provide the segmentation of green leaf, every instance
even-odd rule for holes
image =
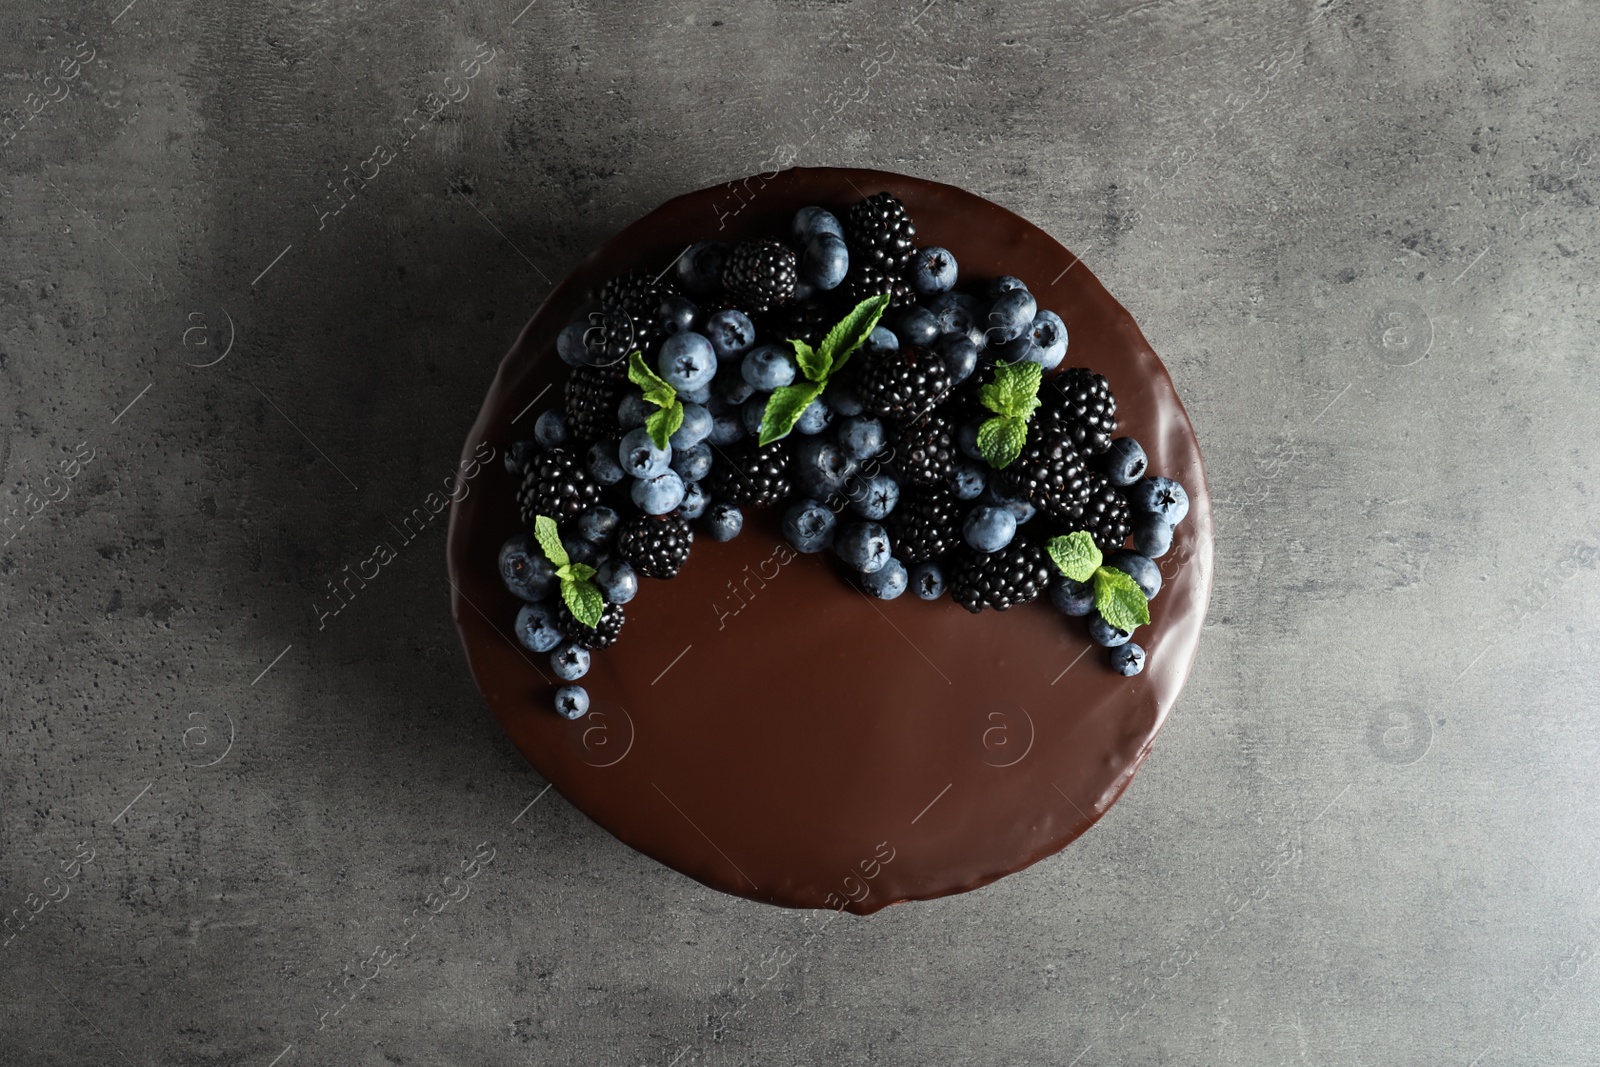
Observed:
[[[993,469],[1003,469],[1019,456],[1026,439],[1026,423],[1021,419],[998,415],[980,425],[977,437],[977,445],[980,453]]]
[[[979,400],[985,407],[999,415],[1026,421],[1040,405],[1037,395],[1042,379],[1042,368],[1039,364],[1025,361],[1009,364],[1002,364],[996,367],[994,380],[979,389]]]
[[[827,362],[827,375],[837,373],[854,352],[865,341],[889,307],[891,298],[889,294],[880,294],[862,301],[831,329],[822,342],[822,353]]]
[[[803,340],[791,339],[790,343],[793,348],[796,361],[805,378],[813,382],[820,383],[824,382],[831,370],[831,361],[824,353],[820,353]]]
[[[808,382],[782,387],[774,390],[765,408],[758,438],[758,444],[764,446],[789,434],[805,409],[823,390],[823,383]]]
[[[1089,581],[1103,562],[1103,554],[1087,531],[1076,531],[1064,536],[1052,537],[1046,544],[1046,551],[1063,575],[1080,583]]]
[[[1119,570],[1102,566],[1094,572],[1095,607],[1106,622],[1119,630],[1131,633],[1136,627],[1150,623],[1148,602],[1142,591],[1130,576]]]
[[[561,586],[562,599],[574,617],[587,626],[592,627],[597,625],[604,611],[604,598],[596,586],[588,580],[562,581]]]
[[[595,568],[586,564],[574,561],[566,568],[572,580],[579,581],[585,581],[591,578],[597,573]]]
[[[555,520],[543,515],[536,517],[534,530],[535,538],[551,564],[558,568],[565,566],[570,562],[567,552],[561,542]]]
[[[640,388],[646,401],[659,408],[666,408],[676,401],[676,389],[661,378],[646,364],[640,351],[636,350],[629,355],[628,379]]]
[[[646,418],[646,430],[657,447],[664,449],[668,447],[670,438],[682,425],[685,417],[683,404],[674,398],[670,403]]]

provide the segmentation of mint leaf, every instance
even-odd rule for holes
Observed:
[[[1040,405],[1037,395],[1042,379],[1042,368],[1039,364],[1024,361],[1010,364],[1002,364],[996,367],[993,381],[981,387],[979,391],[980,403],[998,415],[1026,421]]]
[[[658,448],[668,448],[670,438],[682,425],[685,417],[683,404],[674,397],[668,404],[646,418],[646,429],[651,439]]]
[[[676,390],[646,365],[640,350],[635,350],[629,355],[628,376],[629,380],[640,387],[646,401],[659,408],[666,408],[676,401]]]
[[[831,370],[830,361],[825,354],[814,349],[805,340],[791,339],[790,343],[793,348],[796,361],[805,378],[813,382],[820,383],[824,382]]]
[[[592,627],[598,624],[604,610],[604,598],[596,586],[588,580],[566,581],[561,582],[561,594],[564,602],[574,617],[586,626]]]
[[[1106,622],[1119,630],[1131,633],[1136,627],[1150,622],[1147,600],[1142,591],[1130,576],[1119,570],[1102,566],[1094,571],[1095,607]]]
[[[891,298],[889,294],[881,294],[862,301],[831,329],[822,342],[821,351],[828,365],[827,375],[837,373],[854,352],[869,336],[889,306]]]
[[[567,553],[561,542],[555,520],[543,515],[536,516],[534,533],[535,538],[551,564],[557,568],[567,566],[570,561]]]
[[[586,581],[595,575],[596,569],[586,564],[576,561],[569,564],[566,570],[572,581]]]
[[[823,392],[824,383],[809,382],[777,388],[772,394],[765,409],[758,437],[758,444],[764,446],[789,434],[805,408]]]
[[[980,453],[993,469],[1002,469],[1015,460],[1020,453],[1026,440],[1026,426],[1024,420],[998,415],[983,423],[979,429],[976,442]]]
[[[1064,536],[1051,537],[1046,544],[1046,551],[1063,575],[1080,583],[1089,581],[1103,562],[1103,554],[1087,531],[1076,531]]]

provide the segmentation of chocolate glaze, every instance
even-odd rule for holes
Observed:
[[[587,719],[568,723],[551,710],[555,684],[545,657],[523,651],[511,634],[518,603],[497,579],[496,550],[518,528],[513,481],[496,459],[452,509],[447,551],[455,617],[476,681],[494,713],[524,756],[575,805],[627,844],[716,889],[779,905],[871,912],[891,903],[972,890],[1057,852],[1092,825],[1126,789],[1183,685],[1194,659],[1212,578],[1210,502],[1200,452],[1171,380],[1133,320],[1071,252],[1012,212],[957,188],[884,172],[825,168],[793,170],[679,196],[633,224],[581,263],[543,303],[499,368],[462,455],[530,436],[535,413],[557,401],[566,370],[554,353],[554,337],[610,275],[626,269],[663,269],[693,240],[781,233],[795,209],[812,202],[838,208],[884,189],[906,201],[923,242],[953,250],[965,279],[1016,274],[1069,325],[1068,366],[1088,366],[1107,376],[1118,402],[1119,431],[1143,442],[1154,472],[1178,478],[1190,492],[1191,510],[1161,568],[1166,582],[1137,638],[1149,652],[1146,672],[1129,680],[1113,673],[1078,619],[1065,619],[1045,602],[974,616],[949,601],[870,601],[825,557],[793,554],[768,517],[726,545],[701,536],[678,579],[642,582],[618,644],[595,654],[584,684],[594,701]]]

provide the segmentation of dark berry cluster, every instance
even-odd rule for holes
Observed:
[[[672,579],[690,556],[696,529],[719,541],[739,535],[745,509],[782,509],[784,534],[799,552],[831,551],[874,597],[951,598],[969,611],[1004,610],[1048,596],[1066,615],[1089,616],[1090,632],[1125,675],[1141,670],[1145,653],[1096,611],[1096,581],[1073,581],[1051,545],[1078,531],[1149,599],[1160,589],[1158,566],[1189,506],[1181,485],[1150,474],[1139,442],[1116,435],[1116,403],[1106,378],[1082,367],[1057,371],[1069,347],[1066,323],[1039,305],[1023,280],[1005,276],[959,291],[957,259],[942,247],[917,247],[915,226],[900,199],[880,192],[836,214],[818,206],[800,210],[787,232],[729,246],[713,240],[692,245],[668,272],[637,271],[609,279],[591,308],[557,337],[557,354],[571,368],[560,405],[538,415],[533,440],[508,449],[508,464],[522,480],[517,501],[528,530],[506,542],[499,561],[506,585],[525,601],[515,629],[527,649],[548,654],[560,680],[573,684],[589,669],[589,652],[617,641],[640,578]],[[831,328],[862,303],[889,296],[883,317],[776,440],[759,441],[788,387],[813,381],[793,341],[820,349]],[[557,690],[556,709],[574,719],[589,708],[584,688],[568,683]],[[555,521],[561,544],[556,560],[531,532],[540,516]],[[598,598],[576,614],[563,583],[587,582]],[[1020,368],[1031,374],[1027,395],[1000,405],[996,390],[1013,388]],[[996,447],[996,420],[1010,427],[1010,451]]]

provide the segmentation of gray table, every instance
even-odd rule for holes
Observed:
[[[1572,1064],[1596,1048],[1596,665],[1595,212],[1597,33],[1584,3],[1181,2],[605,4],[552,2],[302,4],[232,0],[21,0],[0,12],[1,106],[15,108],[0,187],[0,380],[4,401],[4,736],[0,765],[0,913],[23,917],[0,957],[0,1061],[10,1064],[1079,1064]],[[1139,319],[1185,394],[1218,494],[1217,589],[1193,680],[1136,783],[1105,821],[1061,855],[978,893],[835,922],[716,895],[632,852],[586,821],[526,767],[479,704],[448,618],[441,517],[335,615],[326,589],[446,478],[497,360],[553,280],[613,231],[670,195],[788,161],[879,166],[960,184],[1029,216],[1080,253]]]

